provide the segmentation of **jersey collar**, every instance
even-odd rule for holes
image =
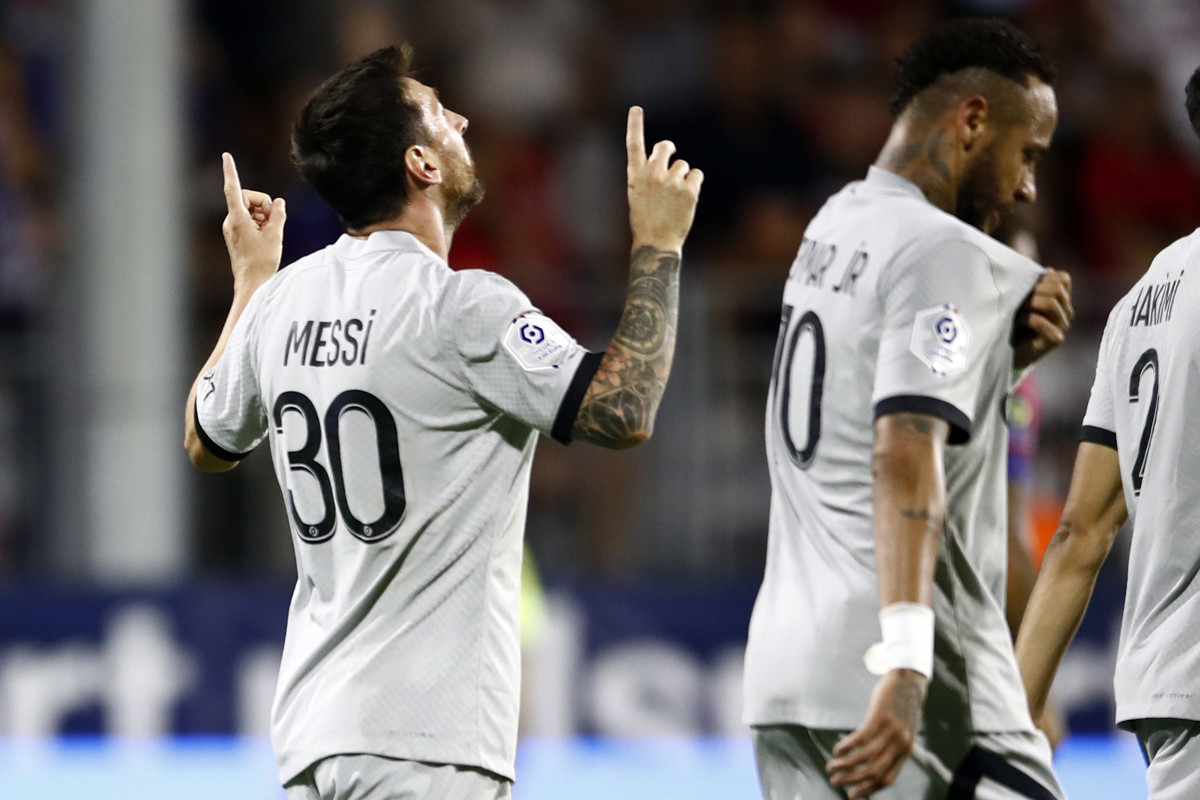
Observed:
[[[344,257],[353,258],[372,253],[390,251],[419,252],[441,261],[442,259],[410,232],[398,230],[382,230],[372,232],[366,239],[343,233],[332,246]]]
[[[901,176],[888,170],[873,165],[869,166],[865,184],[875,189],[903,193],[928,203],[928,200],[922,191],[916,184]]]

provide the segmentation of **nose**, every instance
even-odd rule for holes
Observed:
[[[466,133],[468,126],[468,120],[463,116],[454,112],[447,111],[450,117],[451,124],[461,136]]]
[[[1031,203],[1035,202],[1037,194],[1035,177],[1033,169],[1027,169],[1018,185],[1014,196],[1016,200],[1020,202]]]

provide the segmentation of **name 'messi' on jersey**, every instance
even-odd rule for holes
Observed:
[[[368,353],[368,345],[376,310],[371,309],[365,322],[358,318],[327,320],[294,320],[291,324],[283,352],[283,366],[295,365],[320,367],[342,365],[349,366],[365,364]]]
[[[1178,278],[1161,283],[1146,286],[1139,290],[1136,300],[1131,305],[1130,327],[1157,325],[1170,319],[1177,292],[1182,279],[1182,275]]]

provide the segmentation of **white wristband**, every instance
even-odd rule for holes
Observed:
[[[904,668],[920,672],[928,678],[932,676],[934,632],[935,617],[932,608],[918,603],[900,602],[886,605],[879,612],[887,670]]]

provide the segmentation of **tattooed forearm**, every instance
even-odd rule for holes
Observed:
[[[901,509],[900,516],[905,520],[923,522],[927,533],[932,536],[940,537],[944,533],[945,521],[944,515],[925,509]]]
[[[610,447],[632,446],[648,438],[664,391],[673,355],[677,329],[680,253],[642,246],[632,254],[629,287],[624,311],[617,331],[584,397],[572,433],[573,439]]]

